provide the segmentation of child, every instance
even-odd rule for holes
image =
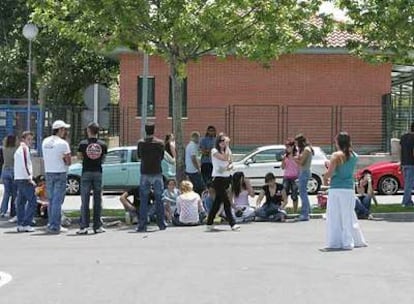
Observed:
[[[206,216],[204,207],[202,206],[202,202],[200,197],[197,193],[193,191],[193,184],[189,181],[185,180],[181,182],[180,187],[181,194],[177,198],[177,207],[176,212],[174,216],[173,223],[178,226],[192,226],[201,224],[202,220]]]
[[[172,217],[174,213],[175,210],[177,197],[180,195],[180,191],[177,189],[176,185],[176,181],[173,179],[169,179],[167,182],[167,187],[164,191],[162,195],[162,200],[164,204],[165,212],[165,216],[167,223],[171,223],[172,221]]]

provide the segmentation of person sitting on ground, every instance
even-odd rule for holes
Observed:
[[[181,194],[177,198],[177,208],[173,220],[174,225],[179,226],[193,226],[201,224],[206,217],[206,213],[201,200],[199,194],[193,191],[193,185],[189,180],[185,180],[181,182],[180,187]]]
[[[138,223],[139,209],[140,204],[139,191],[139,186],[128,190],[122,193],[120,197],[120,201],[123,206],[125,210],[125,223],[129,225]],[[151,192],[149,203],[148,222],[155,221],[154,217],[155,209],[153,202],[153,195]],[[133,200],[129,199],[132,195]]]
[[[358,219],[371,219],[373,218],[370,212],[371,204],[371,200],[373,200],[376,206],[378,204],[373,190],[371,174],[367,171],[364,171],[362,177],[359,181],[356,188],[357,193],[355,205],[355,212]]]
[[[162,200],[164,204],[165,212],[165,216],[167,223],[171,223],[174,212],[176,208],[176,202],[177,198],[180,194],[180,192],[177,188],[176,186],[176,182],[174,179],[170,179],[168,180],[167,181],[167,187],[163,192],[162,196]]]
[[[249,196],[254,198],[255,194],[249,179],[245,177],[243,172],[234,172],[232,179],[232,193],[231,193],[233,204],[232,203],[233,212],[236,222],[237,223],[253,221],[255,217],[255,209],[250,206],[249,201]]]
[[[274,221],[285,221],[286,217],[286,212],[281,208],[283,201],[282,190],[283,192],[283,185],[279,183],[276,183],[276,179],[273,173],[267,173],[265,177],[265,182],[267,184],[263,186],[260,192],[256,202],[257,207],[256,212],[256,216],[263,220]],[[262,198],[266,198],[265,202],[261,207]]]

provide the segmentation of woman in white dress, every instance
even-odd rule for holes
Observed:
[[[356,247],[365,247],[367,245],[361,230],[354,210],[355,206],[354,180],[353,175],[356,165],[359,156],[352,150],[350,137],[347,132],[340,132],[335,139],[337,152],[333,153],[330,160],[328,170],[324,177],[324,184],[330,186],[328,198],[326,218],[327,217],[326,225],[327,229],[327,250],[343,249],[344,250],[351,250]]]

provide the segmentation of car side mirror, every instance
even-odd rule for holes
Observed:
[[[253,163],[253,160],[251,158],[247,159],[244,163],[245,165],[249,165]]]

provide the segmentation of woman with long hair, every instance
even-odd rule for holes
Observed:
[[[283,182],[283,190],[282,192],[284,204],[283,208],[287,205],[288,201],[288,196],[290,193],[293,203],[293,212],[296,213],[298,208],[298,188],[297,181],[299,174],[299,167],[296,159],[298,155],[298,151],[294,141],[292,140],[287,140],[285,144],[286,151],[284,156],[282,162],[281,166],[284,171]]]
[[[165,136],[165,150],[175,161],[177,154],[175,140],[174,134],[170,133]]]
[[[311,170],[310,170],[312,158],[314,154],[314,151],[312,147],[308,142],[306,137],[302,134],[298,134],[295,138],[296,145],[298,146],[299,152],[299,156],[297,160],[300,169],[299,172],[299,193],[301,201],[301,211],[299,216],[297,220],[302,221],[308,221],[310,217],[310,204],[307,191],[307,187],[308,181],[311,176]]]
[[[4,190],[3,197],[0,209],[0,216],[4,217],[8,210],[10,201],[10,214],[11,220],[15,217],[16,213],[15,204],[15,200],[17,193],[17,189],[16,185],[14,181],[14,154],[18,147],[18,141],[15,135],[9,135],[4,138],[3,143],[3,147],[2,151],[4,160],[2,171],[2,178],[4,186]]]
[[[245,177],[244,173],[238,171],[233,174],[232,179],[232,193],[233,209],[236,222],[246,222],[254,220],[255,216],[255,209],[250,206],[249,201],[249,197],[254,198],[255,194],[249,179]]]
[[[212,174],[213,180],[213,185],[216,195],[211,209],[209,212],[207,220],[207,231],[211,231],[214,230],[213,223],[215,217],[220,207],[221,203],[223,203],[226,217],[232,230],[239,230],[241,226],[236,225],[231,210],[231,203],[227,192],[231,184],[232,157],[231,151],[229,147],[229,138],[223,134],[220,134],[216,140],[215,146],[211,152],[213,168]]]
[[[328,170],[323,178],[325,185],[330,185],[328,196],[327,211],[326,216],[327,220],[326,224],[327,230],[327,249],[339,249],[350,250],[356,247],[363,247],[367,246],[363,235],[358,223],[354,209],[355,207],[355,201],[354,180],[353,176],[358,158],[358,156],[352,149],[350,137],[347,132],[341,132],[336,136],[335,141],[337,152],[333,153],[330,160]]]

